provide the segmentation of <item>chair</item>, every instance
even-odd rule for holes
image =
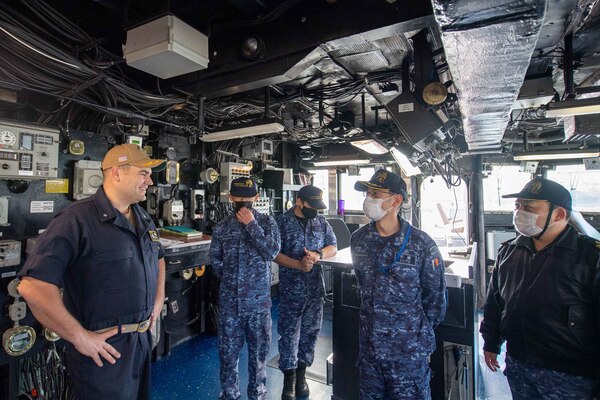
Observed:
[[[339,218],[328,218],[327,221],[330,225],[336,237],[337,241],[337,249],[340,250],[346,248],[350,246],[350,240],[351,234],[344,220]]]

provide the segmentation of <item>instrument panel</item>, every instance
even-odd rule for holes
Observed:
[[[54,129],[5,121],[0,121],[0,179],[20,179],[27,180],[57,178],[58,172],[59,131]]]

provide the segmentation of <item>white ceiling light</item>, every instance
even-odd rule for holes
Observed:
[[[545,112],[546,117],[550,118],[557,117],[562,117],[576,115],[583,115],[600,113],[600,98],[588,98],[590,99],[567,100],[548,104],[548,108]]]
[[[367,159],[353,159],[349,160],[337,160],[317,161],[313,162],[314,167],[333,166],[337,166],[360,165],[367,164],[371,161]]]
[[[248,125],[241,125],[237,127],[225,130],[209,133],[199,138],[202,142],[212,142],[242,138],[282,132],[285,128],[282,124],[271,120],[272,121],[264,121],[264,123]]]
[[[589,150],[587,151],[573,151],[551,152],[525,153],[518,153],[513,156],[515,161],[525,161],[548,160],[556,160],[577,159],[592,158],[600,156],[600,150],[591,151],[593,150]]]
[[[405,174],[405,175],[410,176],[421,174],[422,172],[418,166],[414,166],[411,162],[406,155],[404,155],[401,151],[394,147],[390,149],[390,152],[397,163]]]
[[[366,139],[364,140],[351,141],[350,144],[370,154],[374,154],[381,155],[387,153],[389,150],[385,147],[378,141],[373,139]]]

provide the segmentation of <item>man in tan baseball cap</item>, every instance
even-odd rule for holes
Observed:
[[[40,237],[37,245],[20,272],[20,290],[35,317],[45,326],[57,333],[68,343],[67,356],[72,387],[76,400],[127,400],[131,399],[148,400],[151,394],[150,373],[152,342],[149,330],[160,315],[164,301],[165,266],[164,255],[157,228],[148,214],[137,202],[145,200],[148,187],[152,185],[152,170],[160,169],[166,161],[152,159],[136,144],[124,144],[113,147],[102,161],[103,183],[93,196],[77,201],[59,213]],[[64,287],[64,294],[60,296],[59,287]]]
[[[165,160],[151,159],[141,147],[135,144],[121,144],[114,147],[107,152],[101,165],[103,171],[115,166],[122,166],[129,165],[141,168],[152,168],[153,172],[161,171],[166,165]]]

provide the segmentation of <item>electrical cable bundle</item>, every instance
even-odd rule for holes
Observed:
[[[0,56],[3,61],[0,65],[0,80],[5,84],[39,93],[49,94],[62,99],[59,108],[55,110],[45,110],[48,115],[39,122],[60,121],[70,115],[64,104],[70,102],[105,113],[126,116],[129,109],[131,115],[148,119],[164,118],[173,125],[189,125],[195,122],[196,116],[185,110],[187,100],[179,97],[155,95],[125,83],[122,77],[109,68],[125,61],[101,48],[96,41],[71,22],[40,0],[21,0],[40,20],[41,24],[37,24],[3,5],[0,9]],[[77,50],[75,55],[72,51],[73,47]]]

